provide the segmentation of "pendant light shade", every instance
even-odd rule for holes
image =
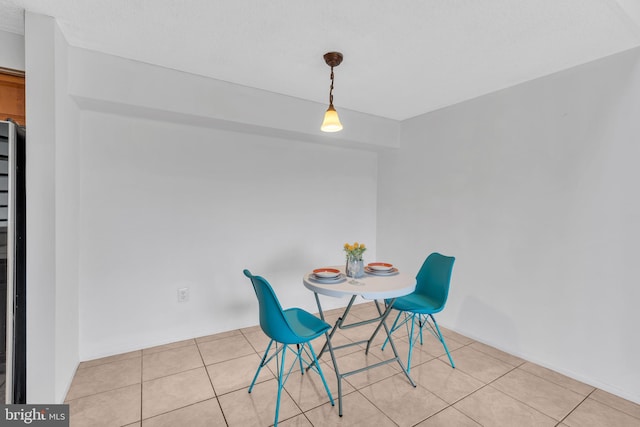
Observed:
[[[325,132],[335,132],[339,131],[343,129],[343,127],[339,119],[337,112],[333,106],[334,105],[330,105],[325,114],[323,122],[321,126],[321,130]]]
[[[326,132],[336,132],[342,130],[343,127],[339,119],[338,114],[333,105],[333,98],[334,76],[333,68],[339,65],[343,59],[343,55],[339,52],[329,52],[324,55],[325,62],[331,67],[331,72],[330,77],[331,81],[329,101],[329,106],[324,116],[323,122],[321,126],[321,131]]]

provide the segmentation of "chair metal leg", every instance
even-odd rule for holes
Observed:
[[[274,426],[277,427],[282,390],[297,361],[300,365],[302,374],[304,374],[303,353],[312,360],[304,360],[304,363],[308,363],[309,368],[313,367],[320,377],[322,381],[332,406],[336,406],[314,350],[309,341],[301,344],[296,344],[297,349],[294,352],[293,348],[283,343],[279,348],[278,342],[271,340],[263,356],[259,366],[249,388],[248,392],[251,393],[257,379],[262,368],[273,359],[275,359],[276,365],[276,372],[278,381],[278,385]],[[285,361],[285,357],[287,350],[292,351],[298,360],[294,360],[287,371]],[[275,351],[269,357],[269,352],[274,341],[275,343]],[[328,345],[333,357],[334,359],[332,346]],[[308,352],[305,348],[306,344],[308,347]],[[329,336],[326,332],[324,336]],[[341,392],[340,386],[338,391]]]
[[[446,352],[452,368],[456,368],[445,340],[433,315],[431,314],[425,315],[414,313],[410,315],[411,325],[410,331],[408,331],[409,343],[407,366],[407,373],[410,372],[413,347],[417,339],[419,339],[421,345],[423,345],[423,330],[429,323],[429,317],[433,324],[430,331],[441,343]],[[390,334],[392,333],[404,324],[406,324],[409,319],[407,313],[405,313],[406,318],[398,325],[398,320],[403,312],[399,312],[390,330]],[[388,336],[385,340],[381,349],[384,350],[388,340]],[[418,321],[418,330],[415,334],[415,322]]]
[[[261,370],[263,366],[265,366],[268,354],[272,344],[273,344],[274,340],[272,339],[269,343],[256,372],[248,390],[248,393],[251,393],[252,390]]]
[[[419,314],[418,317],[419,327],[419,331],[420,345],[423,345],[423,328],[426,323],[428,320],[427,316]]]
[[[310,362],[310,366],[316,365],[317,371],[323,383],[325,389],[330,400],[331,405],[335,407],[335,404],[331,393],[323,373],[318,360],[312,346],[310,342],[307,343],[307,345],[314,361]]]
[[[299,364],[301,373],[301,375],[304,375],[304,370],[302,360],[302,351],[304,347],[304,343],[302,349],[300,345],[301,344],[296,344],[297,351]]]
[[[406,372],[409,373],[411,368],[411,362],[413,346],[415,342],[414,334],[415,326],[415,318],[416,314],[414,312],[410,315],[405,312],[399,312],[389,332],[389,335],[393,333],[396,330],[404,325],[407,325],[408,331],[409,344],[407,366]],[[389,339],[388,335],[382,346],[381,350],[383,351]],[[404,313],[405,317],[403,321],[398,325],[398,321],[400,317]],[[420,326],[419,328],[419,332],[421,344],[422,344],[422,330]],[[409,331],[408,322],[411,321],[411,327]],[[423,324],[421,322],[419,326]]]
[[[437,332],[438,337],[444,348],[446,352],[452,368],[455,368],[455,365],[453,361],[450,353],[443,336],[433,315],[429,315],[430,316],[433,322]]]
[[[414,331],[415,327],[415,318],[416,314],[412,314],[411,317],[411,327],[409,335],[408,361],[407,362],[407,372],[410,372],[413,347],[415,343]],[[421,328],[418,329],[420,329],[419,333],[421,332]]]
[[[281,398],[281,394],[284,383],[283,377],[285,368],[285,357],[287,348],[287,344],[283,344],[282,355],[280,365],[278,369],[277,368],[278,374],[278,386],[276,406],[274,423],[274,427],[276,427],[278,423],[279,411],[280,402]]]

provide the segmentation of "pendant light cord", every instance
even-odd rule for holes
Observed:
[[[332,65],[331,69],[330,80],[331,78],[330,93],[329,101],[330,106],[333,106],[333,97],[334,79],[334,73],[333,69],[334,67]]]

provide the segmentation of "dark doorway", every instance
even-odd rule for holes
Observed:
[[[26,403],[26,262],[26,228],[25,155],[26,130],[13,122],[0,121],[0,394],[2,401],[6,403]]]

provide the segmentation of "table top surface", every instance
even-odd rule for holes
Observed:
[[[319,294],[335,297],[340,297],[358,295],[366,299],[375,300],[394,298],[406,295],[414,291],[416,284],[415,276],[399,272],[394,275],[382,276],[365,273],[363,277],[356,280],[357,284],[350,283],[354,280],[349,278],[338,283],[325,283],[315,280],[311,277],[312,271],[304,275],[303,280],[304,286],[310,290]],[[333,266],[330,268],[337,268],[344,274],[344,266]]]

